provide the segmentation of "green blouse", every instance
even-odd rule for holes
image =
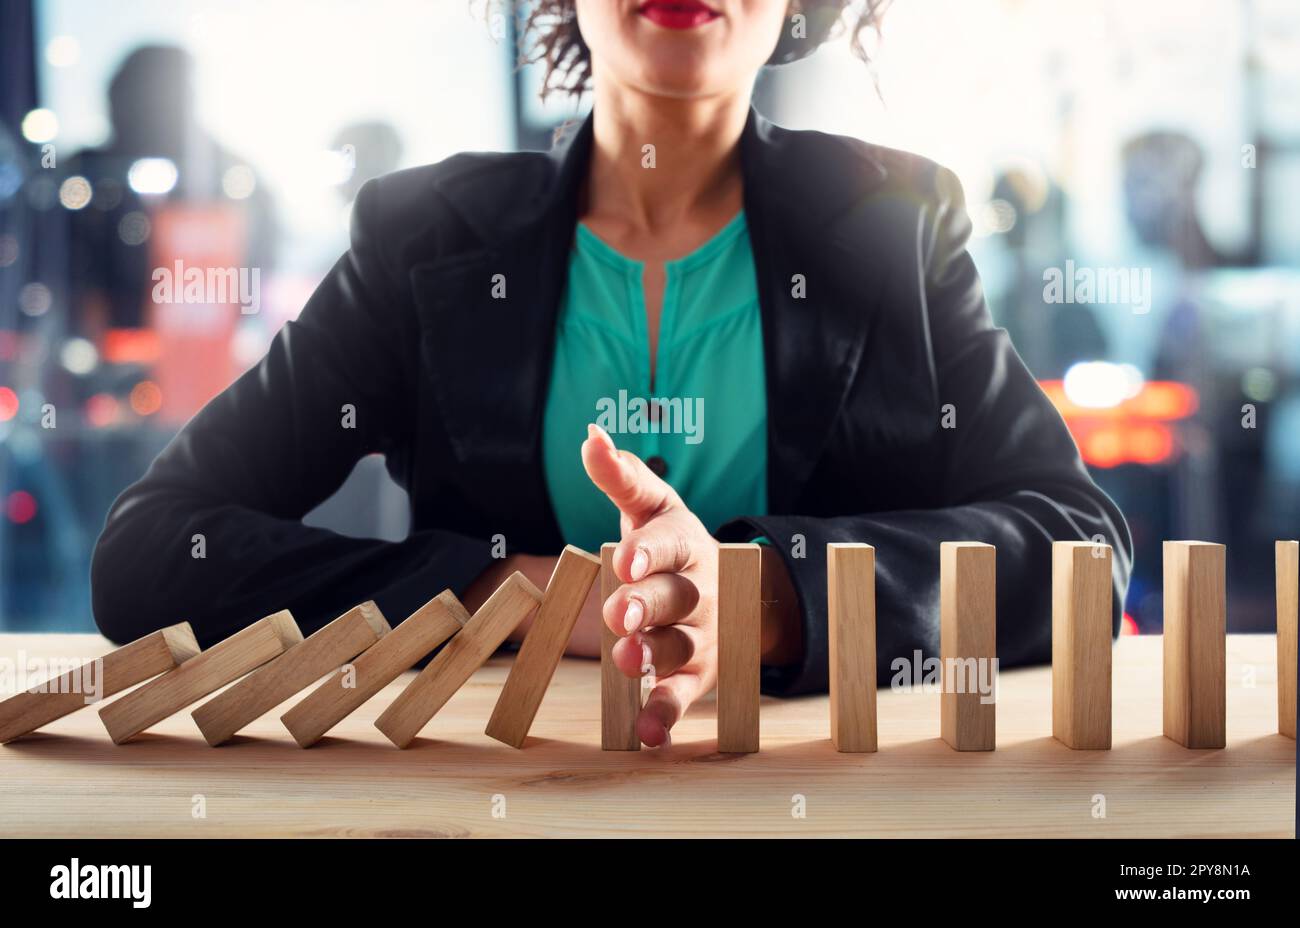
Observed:
[[[577,227],[558,322],[556,348],[544,416],[543,461],[550,498],[565,541],[591,551],[619,538],[618,511],[586,476],[579,452],[590,422],[605,427],[618,447],[636,453],[668,481],[711,533],[731,518],[766,514],[766,401],[762,329],[755,272],[744,212],[689,256],[666,263],[656,370],[652,387],[646,310],[642,285],[643,263],[621,255],[582,224]]]

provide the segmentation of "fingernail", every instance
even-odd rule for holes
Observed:
[[[653,666],[652,661],[652,654],[650,646],[643,639],[642,644],[642,652],[641,667],[644,668]]]
[[[640,580],[645,574],[648,569],[649,563],[649,555],[644,548],[637,548],[630,569],[632,581]]]
[[[637,631],[641,626],[644,616],[644,609],[641,601],[635,598],[630,598],[625,613],[624,621],[625,631],[629,633]]]
[[[611,449],[616,449],[612,439],[604,429],[593,423],[588,424],[588,437],[593,438],[605,445]]]
[[[671,730],[665,730],[665,734],[664,739],[658,747],[659,750],[665,750],[671,748],[672,744],[671,734]]]

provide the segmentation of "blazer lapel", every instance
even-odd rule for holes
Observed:
[[[844,144],[839,148],[822,135],[791,133],[770,123],[752,109],[740,143],[745,206],[758,283],[764,335],[768,423],[769,508],[778,514],[798,505],[802,490],[825,447],[862,360],[883,271],[857,244],[870,240],[860,227],[867,215],[861,207],[866,193],[885,179],[884,167]]]
[[[541,469],[541,427],[554,350],[556,322],[567,273],[568,257],[577,217],[577,199],[589,152],[591,131],[589,119],[570,138],[529,165],[538,175],[511,190],[501,190],[499,173],[485,179],[450,175],[439,184],[439,191],[473,232],[478,243],[415,266],[410,275],[422,332],[421,348],[428,365],[441,420],[460,468],[479,487],[493,485],[491,510],[541,521],[559,537]],[[485,222],[481,217],[515,212],[511,224]]]

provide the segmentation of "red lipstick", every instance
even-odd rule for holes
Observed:
[[[648,0],[637,9],[639,14],[658,26],[669,29],[682,30],[696,28],[720,17],[721,14],[698,0]]]

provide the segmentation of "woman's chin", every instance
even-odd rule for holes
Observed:
[[[719,82],[710,79],[710,75],[703,69],[688,69],[678,67],[643,71],[635,85],[643,92],[656,96],[678,99],[689,99],[715,96],[720,90]]]

